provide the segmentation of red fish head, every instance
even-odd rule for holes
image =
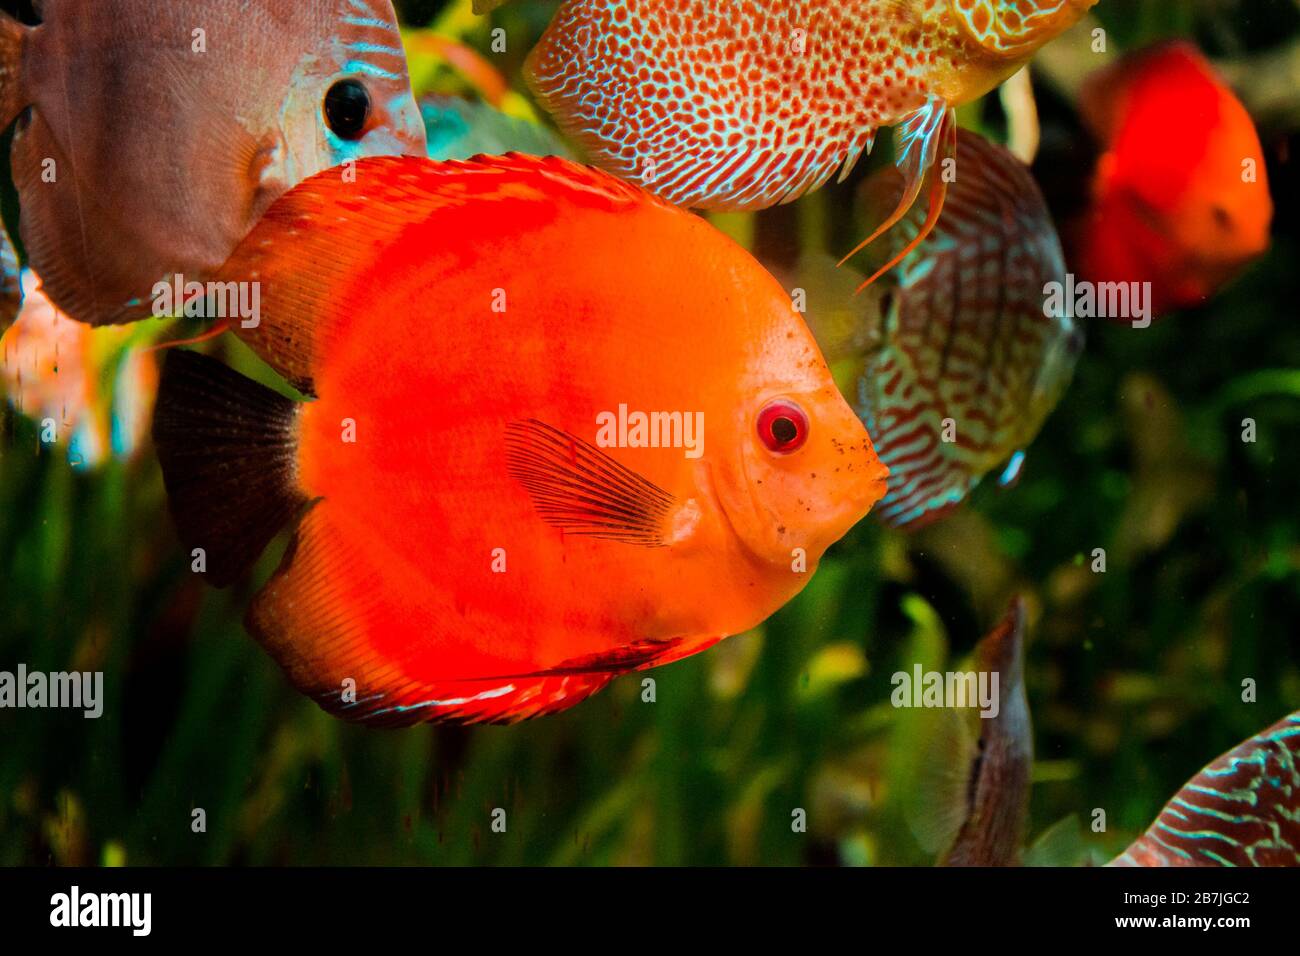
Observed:
[[[786,384],[771,383],[767,388],[747,393],[753,397],[736,410],[735,431],[740,441],[713,476],[721,508],[744,547],[761,562],[781,572],[813,570],[824,551],[856,524],[885,493],[887,469],[881,462],[863,425],[842,397],[817,354],[818,375]]]
[[[1245,264],[1268,249],[1272,209],[1261,143],[1247,110],[1197,50],[1178,41],[1138,52],[1090,79],[1083,95],[1084,113],[1094,131],[1108,142],[1094,181],[1095,204],[1087,257],[1097,279],[1152,281],[1157,308],[1198,305],[1236,275]]]

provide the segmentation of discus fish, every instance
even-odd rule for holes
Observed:
[[[879,128],[895,126],[896,161],[905,185],[896,207],[850,257],[898,221],[918,197],[926,174],[942,153],[951,153],[955,107],[985,94],[1019,70],[1036,49],[1078,21],[1097,0],[749,0],[707,5],[691,0],[566,0],[527,61],[526,77],[540,101],[601,166],[682,206],[750,211],[789,201],[824,184],[838,169],[841,182],[864,152],[870,152]],[[914,243],[928,231],[942,206],[947,182],[938,178],[930,191],[930,212]],[[881,275],[906,253],[906,249],[871,278]]]
[[[1168,802],[1149,829],[1109,866],[1300,866],[1300,710],[1238,745],[1205,767]]]
[[[67,315],[95,325],[147,317],[153,287],[177,274],[194,281],[206,281],[273,200],[297,181],[328,167],[369,155],[425,152],[423,125],[412,96],[391,0],[327,0],[309,3],[245,0],[211,3],[135,0],[44,0],[44,22],[31,28],[0,14],[0,127],[18,120],[10,158],[20,203],[20,233],[31,267],[40,275],[49,298]]]
[[[331,713],[373,723],[512,721],[565,709],[624,672],[676,660],[757,624],[801,589],[825,549],[857,522],[883,493],[886,473],[785,292],[748,254],[705,222],[603,173],[559,159],[510,155],[462,163],[385,157],[360,161],[354,184],[326,172],[303,183],[275,203],[221,271],[222,280],[262,282],[261,324],[235,333],[314,402],[298,404],[196,353],[174,351],[164,369],[153,433],[174,515],[187,546],[204,548],[207,575],[218,585],[239,577],[281,526],[297,527],[281,568],[255,599],[247,624],[298,687]]]
[[[1079,271],[1091,282],[1151,282],[1152,311],[1158,313],[1201,304],[1268,248],[1272,206],[1261,144],[1249,113],[1201,54],[1186,42],[1170,42],[1130,55],[1088,79],[1080,98],[1084,120],[1104,146],[1092,187],[1093,203],[1079,230]]]
[[[937,866],[1018,866],[1028,815],[1030,778],[1033,764],[1032,728],[1024,683],[1023,668],[1026,614],[1023,599],[1014,597],[998,625],[976,645],[973,657],[973,672],[998,675],[998,706],[995,715],[984,717],[947,707],[934,712],[924,746],[927,750],[916,801],[908,807],[908,821],[923,847],[938,854]]]
[[[1028,169],[1007,151],[964,129],[958,132],[953,184],[935,230],[908,254],[889,286],[874,286],[871,294],[849,302],[838,295],[809,296],[809,321],[827,358],[836,365],[845,360],[854,374],[855,405],[891,474],[888,493],[873,514],[887,525],[916,530],[959,505],[988,472],[1008,462],[1007,475],[1019,469],[1022,455],[1067,387],[1084,340],[1070,313],[1046,315],[1044,286],[1065,280],[1065,268],[1058,236],[1041,195]],[[887,169],[866,183],[865,197],[889,205],[897,190],[897,174]],[[909,245],[918,228],[915,215],[905,218],[893,241]]]

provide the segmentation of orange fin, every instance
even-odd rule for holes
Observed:
[[[932,97],[896,127],[896,166],[903,176],[903,192],[893,212],[865,239],[839,261],[842,265],[889,230],[907,215],[918,197],[928,173],[934,166],[940,154],[949,158],[955,151],[956,118],[954,110],[941,98]],[[865,288],[903,259],[929,233],[941,212],[946,191],[946,182],[939,176],[937,183],[932,179],[930,213],[922,229],[908,246],[866,281],[861,288]]]
[[[315,395],[312,379],[316,356],[345,331],[354,317],[367,311],[376,281],[390,281],[396,256],[414,268],[428,264],[434,257],[455,258],[467,255],[462,235],[447,224],[447,214],[486,198],[546,209],[558,192],[573,195],[582,206],[613,208],[658,201],[607,174],[555,157],[538,158],[509,152],[506,156],[439,162],[420,157],[372,157],[321,172],[300,183],[277,199],[220,270],[221,281],[258,282],[260,315],[256,325],[236,324],[232,331],[304,394]],[[384,279],[375,278],[378,270],[389,271]]]
[[[506,440],[508,473],[526,488],[541,519],[565,533],[655,547],[663,544],[663,525],[675,498],[603,451],[577,437],[535,419],[508,424]]]
[[[153,432],[171,510],[186,548],[203,548],[204,574],[217,587],[228,585],[249,568],[273,538],[306,503],[294,480],[297,404],[213,359],[190,350],[168,351],[160,381]]]
[[[493,636],[480,631],[474,621],[428,588],[428,582],[398,560],[377,563],[358,547],[350,516],[336,512],[327,499],[318,501],[305,514],[277,572],[257,596],[245,623],[280,666],[294,686],[334,716],[377,726],[406,726],[423,722],[472,723],[509,723],[565,710],[604,687],[622,668],[521,673],[519,667],[489,656]]]

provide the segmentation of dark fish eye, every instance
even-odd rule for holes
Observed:
[[[340,80],[332,85],[325,96],[324,105],[325,116],[330,129],[337,135],[346,140],[359,139],[365,130],[371,107],[370,96],[364,85],[360,81],[353,79]]]
[[[783,454],[793,452],[803,445],[808,435],[809,425],[807,417],[800,407],[792,402],[784,400],[779,400],[768,404],[759,414],[757,425],[760,438],[770,451]]]

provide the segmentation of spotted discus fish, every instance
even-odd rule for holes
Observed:
[[[31,265],[51,300],[66,314],[94,325],[149,316],[153,287],[177,273],[197,282],[210,277],[274,199],[301,179],[350,159],[397,153],[424,154],[424,130],[413,98],[391,0],[220,0],[46,0],[35,4],[43,22],[30,28],[0,13],[0,127],[16,122],[10,158],[20,204],[20,235]]]
[[[897,126],[895,159],[906,184],[896,208],[853,254],[900,219],[919,195],[925,175],[952,137],[954,107],[984,94],[1016,72],[1037,48],[1076,22],[1097,0],[749,0],[712,4],[689,0],[566,0],[529,58],[525,72],[534,92],[566,131],[580,141],[599,165],[680,205],[731,210],[759,209],[791,200],[824,184],[838,169],[843,180],[883,127]],[[932,189],[927,231],[943,202],[944,181]]]
[[[1300,866],[1300,710],[1235,747],[1201,770],[1169,801],[1150,828],[1110,865],[1128,866]]]
[[[955,178],[935,230],[907,256],[889,286],[875,286],[871,295],[852,301],[856,315],[846,323],[842,310],[819,311],[811,299],[809,320],[828,360],[855,359],[856,406],[890,472],[889,491],[874,512],[885,524],[913,529],[935,520],[959,504],[990,470],[1009,462],[1013,469],[1068,385],[1084,338],[1071,315],[1046,315],[1044,286],[1064,279],[1065,269],[1059,240],[1044,201],[1028,169],[1006,150],[964,129],[957,135]],[[887,207],[898,189],[896,173],[887,169],[867,183],[863,194]],[[919,230],[916,214],[906,217],[892,241],[908,246]]]

